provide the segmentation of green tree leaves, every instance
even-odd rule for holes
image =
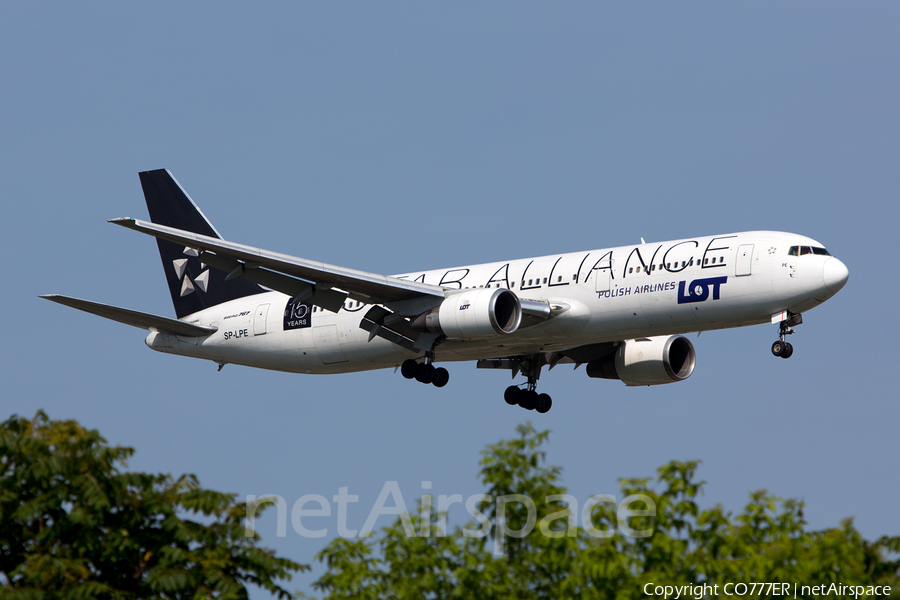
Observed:
[[[235,495],[201,489],[195,476],[154,475],[119,471],[133,452],[132,448],[110,447],[96,430],[86,430],[73,421],[52,421],[41,411],[31,420],[13,417],[0,425],[0,576],[0,598],[247,598],[247,584],[257,585],[284,599],[291,596],[278,582],[308,567],[277,556],[271,551],[257,547],[257,537],[246,537],[243,524],[245,505],[235,503]]]
[[[655,482],[648,479],[622,479],[619,507],[603,498],[587,509],[591,531],[577,524],[577,502],[561,484],[561,468],[547,465],[544,447],[550,433],[521,425],[516,438],[488,446],[480,457],[480,477],[491,499],[480,502],[477,508],[489,519],[490,536],[471,537],[464,532],[478,528],[475,522],[441,537],[436,525],[440,517],[423,509],[412,521],[420,533],[426,516],[434,535],[407,537],[399,519],[376,538],[333,541],[316,556],[329,569],[313,586],[327,598],[520,598],[576,598],[581,599],[644,598],[643,585],[721,584],[741,582],[842,583],[861,585],[892,585],[897,596],[899,561],[900,537],[885,537],[873,543],[863,539],[848,519],[840,527],[817,532],[805,531],[802,501],[782,500],[763,491],[754,492],[742,512],[734,516],[719,506],[703,509],[696,502],[705,482],[696,479],[699,462],[672,462],[659,468]],[[525,537],[503,536],[503,555],[495,554],[496,532],[526,530],[530,517],[535,525]],[[532,516],[526,503],[514,501],[519,494],[533,500]],[[628,530],[648,535],[624,535]]]
[[[696,503],[705,483],[697,478],[698,462],[672,462],[659,468],[655,479],[621,479],[617,498],[598,496],[583,505],[561,485],[561,467],[547,465],[544,447],[550,436],[529,424],[518,427],[516,437],[486,447],[478,464],[486,498],[469,507],[484,514],[484,521],[445,531],[446,518],[428,495],[419,500],[417,515],[403,515],[372,538],[332,540],[316,557],[328,569],[313,585],[327,599],[516,598],[645,599],[644,585],[687,585],[753,582],[892,586],[896,598],[900,590],[900,536],[866,542],[848,519],[832,530],[806,531],[802,502],[777,498],[764,491],[753,492],[741,513],[734,515],[717,506],[702,508]],[[244,529],[247,506],[235,503],[235,495],[201,489],[196,479],[122,471],[133,449],[108,446],[98,432],[86,430],[73,421],[51,421],[40,411],[32,420],[14,417],[0,425],[0,599],[248,598],[246,586],[256,585],[281,598],[291,597],[281,582],[308,568],[257,546],[257,535]],[[762,597],[754,591],[742,598]]]

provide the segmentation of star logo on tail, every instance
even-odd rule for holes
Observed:
[[[208,291],[209,275],[209,269],[204,270],[196,277],[192,279],[187,274],[187,269],[190,258],[180,258],[174,260],[173,263],[176,275],[182,282],[180,296],[183,297],[187,296],[199,289],[200,291],[205,293]],[[188,257],[194,258],[199,257],[199,252],[193,248],[185,247],[183,254]]]

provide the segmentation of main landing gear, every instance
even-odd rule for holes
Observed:
[[[426,362],[420,363],[413,359],[408,359],[403,362],[400,368],[401,374],[408,379],[415,379],[421,383],[428,384],[432,384],[436,387],[440,388],[445,386],[449,380],[449,373],[446,369],[441,367],[435,368],[432,362],[434,356],[426,355]]]
[[[535,410],[539,413],[543,414],[549,411],[552,406],[552,399],[547,393],[538,393],[531,384],[526,384],[526,388],[522,388],[514,385],[507,388],[504,393],[504,399],[508,405],[517,405],[528,410]]]
[[[793,353],[793,347],[790,343],[785,341],[785,336],[795,333],[792,327],[802,323],[802,316],[799,314],[792,314],[788,319],[780,322],[779,329],[779,340],[773,343],[771,349],[773,355],[779,357],[786,359],[791,357]]]
[[[505,390],[504,399],[508,405],[517,405],[528,410],[534,410],[542,414],[548,412],[552,405],[552,399],[548,394],[536,392],[536,388],[542,366],[547,363],[544,353],[528,356],[519,356],[506,359],[494,359],[486,361],[479,361],[479,368],[499,368],[512,370],[513,378],[520,372],[527,377],[527,383],[510,386]],[[434,357],[433,352],[426,352],[424,363],[414,359],[407,359],[400,365],[400,373],[407,379],[415,379],[421,383],[432,384],[437,387],[444,387],[449,382],[449,374],[447,370],[433,365]],[[481,363],[488,363],[484,367]]]
[[[539,355],[521,361],[520,366],[522,372],[527,378],[524,389],[519,385],[514,385],[507,388],[504,393],[504,400],[509,405],[517,405],[528,410],[534,410],[539,413],[543,414],[549,411],[552,406],[552,399],[547,393],[537,393],[536,387],[542,365],[543,355]]]

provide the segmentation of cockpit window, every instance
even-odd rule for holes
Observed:
[[[793,246],[789,248],[788,256],[796,256],[812,254],[817,255],[831,256],[829,252],[825,248],[805,246]]]

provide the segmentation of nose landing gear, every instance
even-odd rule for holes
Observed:
[[[782,341],[784,340],[780,340],[773,343],[771,350],[774,356],[775,356],[787,359],[793,354],[793,346],[788,342]],[[787,333],[793,333],[792,331]]]
[[[802,315],[798,314],[791,314],[788,319],[780,321],[779,328],[779,340],[773,343],[771,349],[773,355],[779,357],[786,359],[791,357],[793,353],[793,347],[790,343],[785,341],[785,336],[795,333],[792,327],[802,323]]]

